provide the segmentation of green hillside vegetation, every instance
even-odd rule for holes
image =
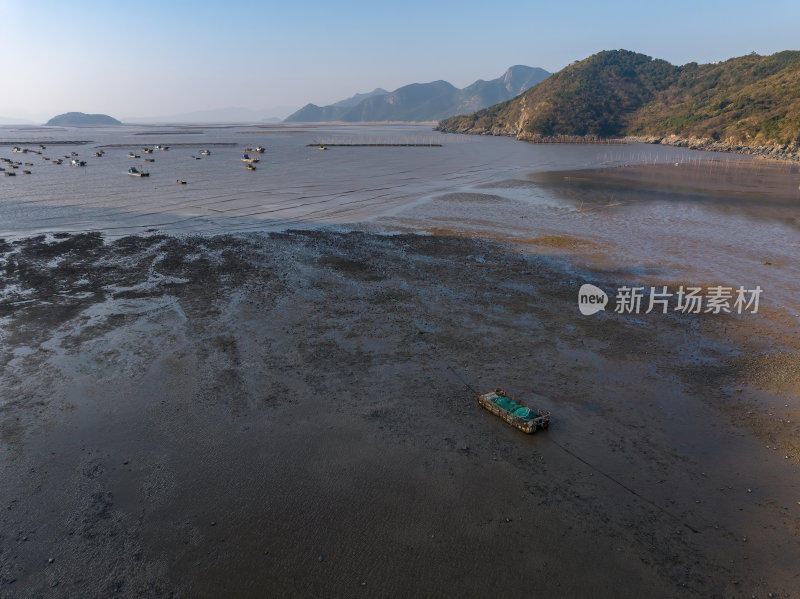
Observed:
[[[665,61],[624,50],[602,52],[569,66],[513,99],[466,116],[452,117],[441,122],[439,128],[444,131],[516,136],[523,139],[558,136],[594,136],[603,138],[627,136],[667,136],[696,137],[743,145],[800,144],[800,52],[788,51],[768,56],[748,55],[716,64],[674,66]]]
[[[763,145],[800,143],[800,51],[786,51],[769,56],[752,55],[731,59],[723,63],[698,65],[694,63],[682,67],[678,80],[635,116],[630,131],[633,135],[676,135],[702,137],[734,143]]]

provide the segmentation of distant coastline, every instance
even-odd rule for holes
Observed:
[[[592,135],[582,136],[559,135],[547,136],[523,132],[519,133],[503,129],[496,129],[479,131],[463,130],[439,125],[434,130],[445,133],[468,135],[484,135],[512,137],[517,140],[532,143],[565,143],[582,144],[605,143],[609,144],[620,143],[641,143],[666,145],[694,150],[714,152],[720,152],[749,155],[764,159],[782,161],[800,162],[800,144],[786,144],[748,145],[724,142],[700,137],[686,137],[677,135],[659,136],[628,136],[604,138]]]

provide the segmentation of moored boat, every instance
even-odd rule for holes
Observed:
[[[263,153],[265,152],[265,148],[259,145],[259,146],[256,147],[254,151],[258,153]]]
[[[243,155],[241,159],[243,162],[252,164],[253,163],[257,163],[261,160],[258,158],[251,158],[247,153],[243,154]]]
[[[246,167],[246,169],[252,171],[256,170],[256,166],[253,164],[247,164]]]
[[[483,407],[525,433],[534,433],[538,428],[547,429],[550,421],[550,412],[533,408],[524,402],[505,393],[503,389],[498,388],[494,391],[477,396],[477,401]]]
[[[70,163],[71,166],[82,167],[86,166],[86,162],[84,161],[73,158]]]
[[[154,146],[153,150],[164,151],[169,150],[169,146],[163,146],[159,144],[158,144]]]
[[[139,177],[147,177],[149,176],[149,172],[142,170],[140,170],[135,167],[132,167],[128,170],[128,174],[132,176]]]
[[[207,149],[203,149],[198,152],[199,155],[206,156],[210,155],[212,153]]]

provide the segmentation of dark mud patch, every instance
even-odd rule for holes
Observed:
[[[327,266],[348,276],[366,281],[381,281],[384,277],[373,266],[368,263],[357,260],[353,260],[340,256],[325,256],[319,260],[321,265]]]
[[[440,202],[457,203],[477,203],[484,204],[511,203],[511,199],[499,195],[478,193],[460,192],[455,193],[449,193],[434,197],[434,201]]]
[[[528,189],[537,187],[537,184],[533,181],[521,179],[506,179],[482,184],[475,186],[480,189]]]

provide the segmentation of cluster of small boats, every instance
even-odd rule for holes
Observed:
[[[16,176],[15,170],[22,166],[22,163],[17,161],[13,161],[7,158],[0,158],[0,160],[7,165],[8,169],[7,171],[5,167],[0,167],[0,172],[3,172],[4,175],[9,177]],[[23,171],[24,173],[29,174],[29,171]]]
[[[259,145],[254,148],[247,146],[240,160],[246,164],[246,169],[252,171],[256,170],[256,164],[260,162],[260,157],[250,156],[250,153],[261,154],[265,153],[265,148]],[[7,163],[9,171],[2,167],[0,169],[7,176],[16,176],[15,169],[23,165],[22,162],[16,161],[6,158],[0,158],[0,162]],[[71,152],[70,155],[64,155],[63,159],[69,160],[69,166],[82,167],[87,165],[86,161],[80,159],[77,152]],[[149,177],[150,173],[137,165],[128,169],[127,174],[136,177]],[[41,154],[41,151],[15,146],[11,149],[13,154]],[[170,147],[157,144],[152,147],[142,148],[142,153],[151,154],[155,151],[168,151]],[[206,157],[211,155],[211,151],[207,149],[202,149],[198,151],[199,156],[192,156],[193,159],[199,160],[201,156]],[[42,157],[42,161],[48,161],[59,165],[63,163],[62,157],[52,160],[48,157]],[[127,157],[138,160],[142,156],[132,151],[127,153]],[[98,149],[92,156],[99,158],[106,154],[104,150]],[[186,185],[186,180],[178,179],[177,183]],[[144,158],[146,162],[154,162],[154,158]],[[23,174],[31,174],[31,170],[23,170]],[[47,149],[44,145],[39,145],[39,150]],[[33,163],[23,163],[26,166],[33,166]]]

